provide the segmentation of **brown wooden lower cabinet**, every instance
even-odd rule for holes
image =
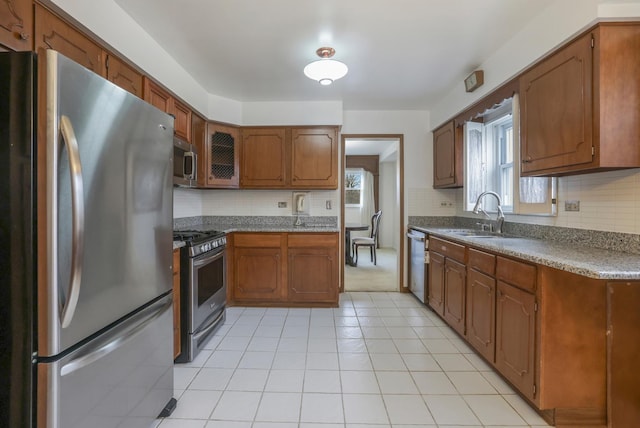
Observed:
[[[535,374],[534,370],[536,321],[535,312],[535,296],[503,282],[499,281],[497,285],[496,324],[496,348],[495,363],[498,370],[529,399],[533,399],[536,393],[535,386]]]
[[[283,281],[283,272],[285,267],[286,251],[286,236],[279,233],[241,233],[234,236],[233,269],[234,273],[233,297],[236,302],[275,302],[280,301],[286,296]]]
[[[445,265],[445,257],[438,253],[431,251],[429,253],[429,265],[428,300],[428,304],[433,310],[442,315],[444,314],[444,297]]]
[[[607,390],[609,394],[609,426],[614,428],[632,426],[627,423],[640,415],[640,377],[636,361],[640,351],[639,319],[629,318],[631,302],[640,300],[640,287],[637,283],[634,299],[621,292],[614,303],[615,293],[609,295],[609,324],[611,331],[607,350],[607,312],[606,281],[589,278],[577,274],[478,250],[471,247],[461,248],[460,244],[430,237],[429,294],[428,304],[465,340],[550,423],[557,426],[605,427],[607,423]],[[460,319],[466,325],[466,336],[460,329]],[[610,291],[614,285],[626,289],[619,283],[609,283]],[[615,423],[614,412],[618,412],[620,422]],[[462,299],[459,291],[467,289]],[[466,278],[460,269],[466,269]],[[607,378],[607,357],[609,366]]]
[[[496,279],[473,269],[469,269],[467,276],[467,299],[466,326],[467,339],[472,346],[483,356],[489,361],[493,363],[495,356],[495,335],[496,291]]]
[[[465,265],[454,260],[447,258],[445,262],[444,306],[444,312],[443,316],[450,326],[464,336],[465,334],[465,312],[466,290],[466,272]]]
[[[269,306],[337,306],[338,300],[338,233],[246,233],[238,232],[233,234],[233,248],[228,253],[232,260],[230,264],[233,271],[229,277],[232,278],[230,304]]]
[[[288,243],[288,300],[294,302],[323,302],[332,303],[337,302],[338,298],[337,276],[338,272],[338,234],[320,236],[298,235],[289,234]]]
[[[180,250],[176,248],[173,252],[173,335],[174,345],[173,350],[175,359],[180,353],[181,346],[180,333],[180,261]]]
[[[625,427],[638,426],[640,422],[640,371],[638,367],[638,358],[640,354],[640,282],[615,282],[607,284],[607,322],[608,344],[607,349],[608,393],[609,427]]]

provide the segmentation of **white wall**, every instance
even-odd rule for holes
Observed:
[[[246,102],[242,104],[242,125],[342,125],[342,101],[327,101],[325,102]]]
[[[397,174],[398,164],[397,160],[396,161],[381,162],[379,166],[379,205],[382,212],[382,216],[380,222],[379,242],[381,247],[390,247],[399,250],[398,230],[399,230],[398,188],[397,184],[398,180]]]
[[[558,0],[552,4],[482,64],[479,68],[485,71],[485,85],[471,94],[466,94],[462,81],[436,104],[431,113],[433,127],[437,126],[472,104],[548,52],[589,27],[599,18],[640,18],[640,2],[614,2],[606,3],[602,0]],[[559,179],[559,208],[557,217],[521,216],[506,216],[508,221],[640,234],[640,169],[621,171],[563,177]],[[462,211],[463,194],[461,189],[431,193],[442,199],[432,199],[432,206],[423,211],[423,215],[441,215],[439,204],[453,202],[452,211],[457,215],[474,216]],[[580,200],[581,212],[564,212],[564,200]]]
[[[433,126],[437,126],[475,102],[546,54],[573,36],[585,30],[596,22],[597,18],[630,17],[640,17],[640,1],[630,4],[624,0],[617,3],[612,0],[556,0],[532,20],[483,63],[477,68],[484,70],[484,85],[472,93],[466,93],[462,80],[454,87],[431,110]]]
[[[124,56],[136,64],[148,74],[155,78],[202,113],[207,115],[209,106],[209,95],[180,64],[179,64],[118,5],[112,0],[89,1],[67,0],[50,0],[73,17]]]

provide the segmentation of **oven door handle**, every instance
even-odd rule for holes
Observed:
[[[224,310],[220,312],[220,313],[215,319],[200,331],[194,334],[193,333],[193,338],[196,342],[202,337],[207,334],[213,329],[216,327],[219,321],[224,315]]]
[[[209,263],[219,258],[223,255],[224,250],[221,250],[212,255],[208,255],[205,257],[201,259],[196,258],[193,262],[193,267],[196,268],[200,267]]]

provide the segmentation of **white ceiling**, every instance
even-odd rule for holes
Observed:
[[[462,81],[499,47],[554,0],[184,0],[115,0],[128,13],[186,69],[209,93],[243,102],[258,101],[342,101],[344,110],[373,109],[428,109],[455,85],[463,85]],[[326,87],[306,78],[302,71],[305,65],[317,58],[315,51],[322,46],[330,46],[336,49],[335,58],[346,63],[350,69],[347,76]]]
[[[397,160],[398,140],[396,139],[378,139],[374,138],[362,139],[347,138],[345,141],[345,155],[349,156],[354,155],[380,155],[380,162],[385,162]]]

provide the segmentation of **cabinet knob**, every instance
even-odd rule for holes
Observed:
[[[524,159],[522,159],[522,163],[531,163],[532,161],[531,157],[529,156],[528,156]]]
[[[22,32],[20,33],[19,34],[19,38],[24,41],[28,40],[30,36],[28,36],[30,35],[23,32]]]

